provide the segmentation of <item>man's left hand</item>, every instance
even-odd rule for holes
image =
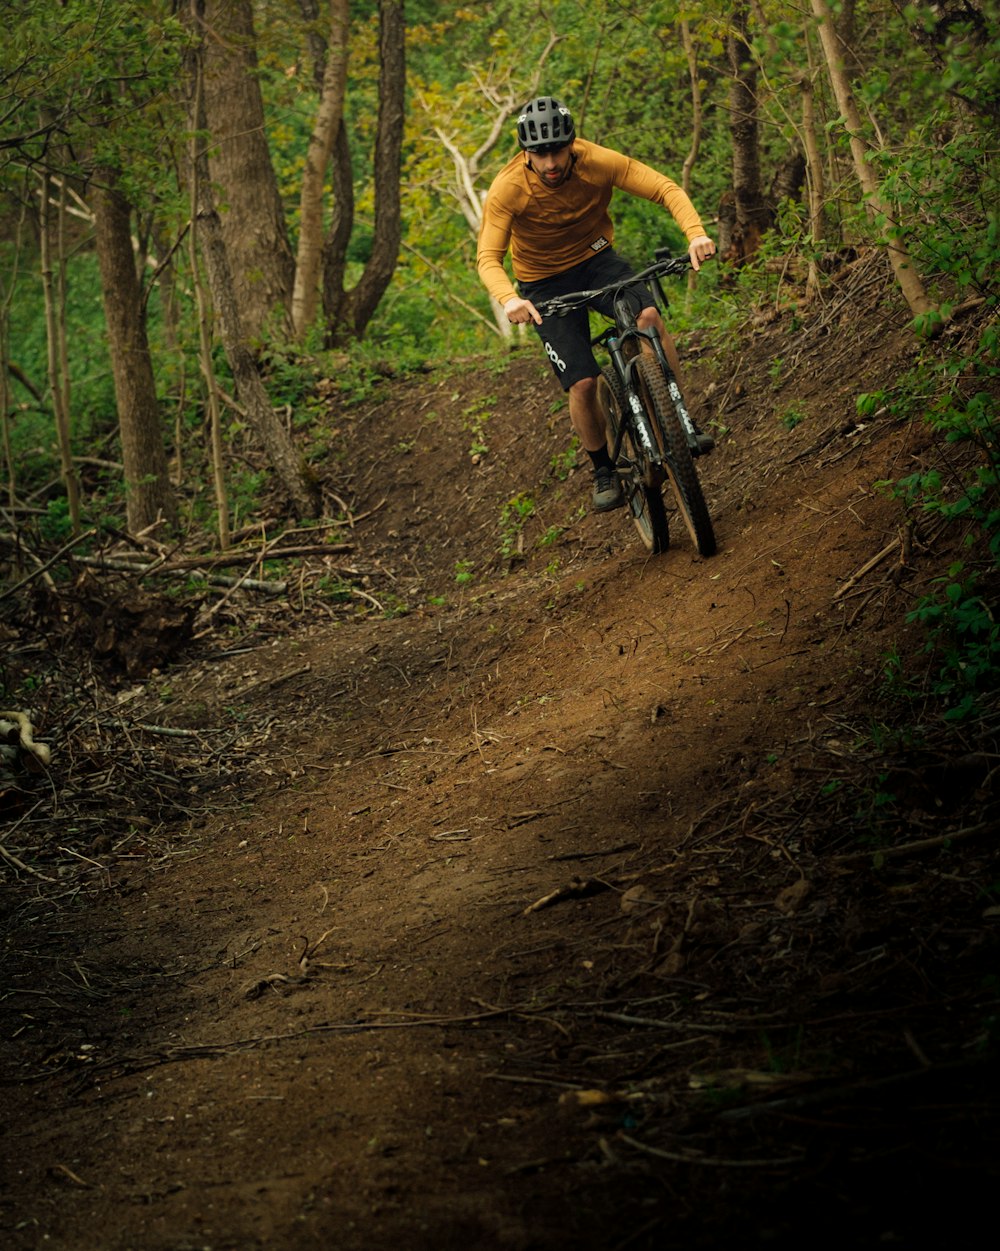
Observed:
[[[692,267],[697,272],[700,268],[701,262],[715,255],[716,247],[713,241],[707,236],[700,236],[690,241],[688,249]]]

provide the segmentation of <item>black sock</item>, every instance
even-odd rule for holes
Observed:
[[[605,446],[595,451],[587,451],[592,461],[595,472],[602,468],[606,468],[612,472],[614,468],[607,447]]]

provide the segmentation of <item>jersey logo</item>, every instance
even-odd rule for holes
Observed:
[[[597,252],[601,250],[609,245],[609,240],[602,236],[591,243],[590,248],[592,251]]]

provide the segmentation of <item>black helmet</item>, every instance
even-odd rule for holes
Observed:
[[[529,151],[553,145],[563,145],[572,141],[576,135],[571,112],[556,99],[551,97],[540,97],[527,102],[517,120],[517,136],[522,149]]]

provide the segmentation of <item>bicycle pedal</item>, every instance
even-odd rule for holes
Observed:
[[[697,455],[703,455],[711,452],[716,446],[715,439],[710,435],[699,432],[696,435],[697,451]]]

